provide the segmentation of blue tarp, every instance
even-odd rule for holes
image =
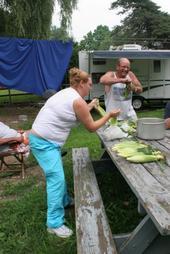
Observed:
[[[67,42],[43,40],[22,39],[18,38],[14,38],[0,37],[0,86],[10,89],[14,89],[23,91],[39,95],[43,95],[46,90],[50,89],[58,91],[62,83],[64,75],[68,66],[72,52],[72,42]]]

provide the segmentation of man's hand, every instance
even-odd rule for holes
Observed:
[[[132,80],[130,77],[125,77],[127,78],[120,78],[120,81],[118,82],[125,83],[127,85],[131,84]]]

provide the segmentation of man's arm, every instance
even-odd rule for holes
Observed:
[[[128,74],[131,80],[130,87],[133,92],[137,93],[141,93],[143,90],[142,86],[140,82],[137,78],[134,73],[130,71],[129,74]]]
[[[100,82],[100,83],[104,85],[105,87],[105,93],[108,93],[110,90],[111,85],[118,83],[127,83],[128,81],[128,79],[126,78],[117,78],[113,71],[108,71],[107,73],[102,76],[101,75]]]
[[[116,83],[124,83],[128,82],[128,79],[126,78],[117,78],[113,71],[108,71],[106,74],[102,75],[100,79],[100,83],[104,84],[102,85],[107,85],[109,86]]]

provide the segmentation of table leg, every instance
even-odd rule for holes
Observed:
[[[144,253],[144,252],[155,238],[157,237],[159,233],[157,229],[152,221],[148,215],[147,214],[144,218],[130,235],[130,236],[126,238],[125,236],[124,240],[125,239],[121,246],[118,246],[118,253],[123,254],[140,254]],[[114,237],[115,243],[117,238],[115,235]],[[119,238],[119,245],[120,245],[120,236]]]
[[[138,201],[138,205],[137,209],[139,214],[143,216],[146,215],[146,210],[145,209],[141,204],[139,200]]]

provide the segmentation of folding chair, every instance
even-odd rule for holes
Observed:
[[[6,144],[4,145],[0,145],[0,173],[5,172],[20,172],[21,174],[21,176],[24,180],[25,174],[25,170],[24,157],[24,153],[15,151],[14,149],[11,149],[10,145]],[[10,161],[6,159],[9,157],[15,158],[13,162],[8,162]],[[17,170],[16,168],[17,166]]]

